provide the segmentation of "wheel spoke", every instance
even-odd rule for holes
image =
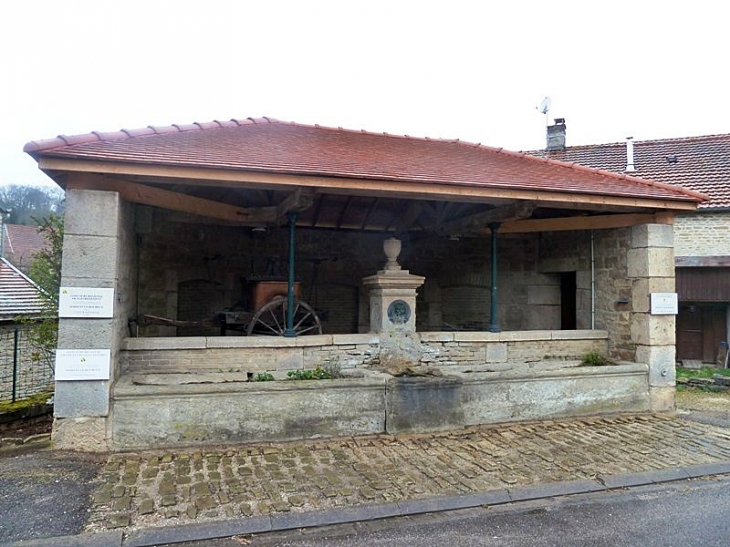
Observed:
[[[316,329],[318,329],[318,325],[314,324],[306,328],[299,330],[297,330],[297,334],[303,334],[309,331]]]
[[[281,333],[282,332],[278,331],[271,326],[267,323],[259,319],[259,321],[255,324],[258,325],[262,325],[268,329],[275,335],[280,335]]]
[[[283,331],[282,327],[274,313],[272,308],[268,310],[279,332],[283,332]]]
[[[306,319],[313,315],[309,312],[306,313],[306,314],[301,317],[294,327],[295,330],[299,328]]]

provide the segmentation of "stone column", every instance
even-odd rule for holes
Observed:
[[[136,305],[136,251],[133,220],[135,207],[121,199],[117,192],[86,190],[67,190],[62,269],[62,286],[104,288],[115,288],[114,315],[112,319],[93,319],[63,318],[59,320],[58,349],[111,349],[110,380],[57,381],[55,389],[53,439],[55,448],[87,450],[105,450],[109,448],[109,436],[107,420],[110,411],[111,389],[120,371],[119,350],[122,338],[128,335],[127,320],[134,314]]]
[[[664,411],[674,409],[675,382],[676,378],[675,363],[675,315],[651,315],[650,293],[675,293],[675,277],[673,237],[673,226],[666,224],[648,224],[632,227],[630,248],[628,252],[628,276],[632,281],[631,338],[635,345],[636,361],[649,365],[649,381],[651,411]]]

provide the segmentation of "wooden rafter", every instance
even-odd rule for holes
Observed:
[[[314,212],[312,218],[311,227],[316,227],[319,222],[322,207],[324,202],[326,198],[326,194],[320,194],[319,200],[317,200]]]
[[[398,217],[394,225],[396,235],[402,234],[408,231],[416,222],[422,211],[422,204],[418,201],[410,201],[404,214]]]
[[[345,204],[341,211],[338,219],[336,225],[337,229],[340,229],[343,221],[346,217],[348,213],[351,206],[353,200],[353,196],[348,196]]]
[[[365,230],[368,222],[376,210],[380,200],[380,198],[375,197],[372,202],[363,220],[361,227],[362,230]]]

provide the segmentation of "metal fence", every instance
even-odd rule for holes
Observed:
[[[33,342],[33,326],[15,326],[0,330],[0,402],[12,402],[29,397],[42,392],[52,390],[54,377],[53,360],[46,357]]]

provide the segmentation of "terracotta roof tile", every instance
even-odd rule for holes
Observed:
[[[3,236],[3,254],[10,262],[23,271],[27,271],[34,258],[35,253],[43,249],[47,248],[47,243],[37,226],[31,226],[12,224],[5,224]]]
[[[595,170],[575,164],[536,158],[532,155],[455,140],[427,139],[290,123],[264,117],[235,120],[160,127],[151,127],[153,134],[131,130],[74,137],[76,145],[57,139],[29,142],[23,149],[35,157],[50,157],[107,162],[252,171],[300,175],[309,175],[454,185],[465,185],[531,191],[543,191],[683,201],[702,201],[702,195],[683,191],[674,186],[618,174],[610,170]]]
[[[730,208],[730,134],[641,141],[633,141],[635,170],[631,172],[632,175],[662,182],[700,192],[709,196],[710,200],[699,205],[700,208]],[[570,161],[618,173],[625,173],[627,162],[626,142],[593,145],[572,146],[560,151],[535,150],[527,153],[562,161]]]
[[[27,277],[4,258],[0,258],[0,321],[12,321],[19,315],[26,315],[37,316],[41,315],[44,309],[44,302],[39,288]]]

